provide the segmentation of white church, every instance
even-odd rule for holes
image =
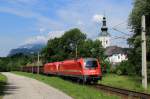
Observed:
[[[101,33],[99,34],[98,39],[99,40],[101,41],[102,45],[106,50],[105,51],[105,55],[107,56],[107,60],[111,63],[114,64],[114,65],[119,63],[123,61],[129,59],[127,57],[127,53],[124,48],[123,48],[116,46],[111,46],[111,36],[108,32],[108,29],[106,25],[106,19],[104,16],[103,18],[101,30]]]

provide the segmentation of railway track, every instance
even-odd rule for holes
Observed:
[[[139,92],[129,90],[118,88],[112,87],[105,85],[99,84],[97,84],[93,86],[95,88],[99,90],[102,90],[112,94],[116,94],[122,97],[124,98],[122,99],[150,99],[150,94]]]

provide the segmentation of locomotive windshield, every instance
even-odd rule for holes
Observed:
[[[93,68],[98,67],[97,61],[94,59],[86,59],[85,62],[85,67],[88,68]]]

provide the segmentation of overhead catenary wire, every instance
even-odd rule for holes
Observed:
[[[132,36],[131,35],[121,31],[115,28],[112,29],[123,34],[128,36]]]
[[[123,36],[112,36],[112,38],[111,36],[112,40],[119,39],[129,39],[127,37]]]
[[[134,40],[138,38],[131,38],[123,36],[112,36],[112,39],[111,40],[123,39],[128,40],[126,39],[131,39]]]
[[[126,20],[116,25],[111,27],[111,29],[116,31],[124,35],[131,36],[131,34],[129,34],[118,29],[117,27],[122,25],[123,24],[124,24],[128,21]]]
[[[113,28],[114,28],[123,24],[128,21],[126,20],[125,20],[120,23],[112,27]]]
[[[126,40],[132,36],[131,34],[124,32],[118,29],[117,27],[122,25],[126,23],[127,21],[128,20],[124,20],[124,21],[118,24],[111,27],[111,28],[109,29],[114,30],[124,35],[122,36],[114,36],[113,35],[112,40],[119,39],[125,39]],[[130,38],[133,39],[135,38]]]

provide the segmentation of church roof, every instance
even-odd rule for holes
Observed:
[[[107,31],[103,31],[98,35],[101,36],[110,36],[110,35]]]
[[[105,53],[106,56],[112,56],[114,54],[127,54],[127,48],[123,48],[116,46],[110,46],[106,48]]]

